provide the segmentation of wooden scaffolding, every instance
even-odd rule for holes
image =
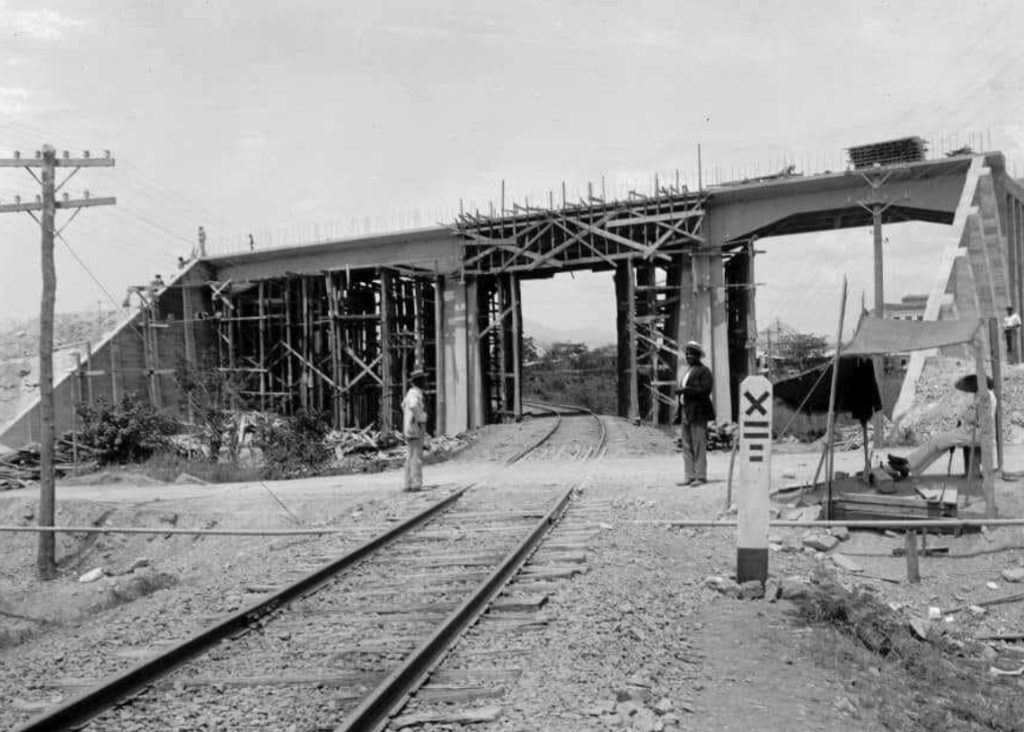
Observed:
[[[426,394],[432,430],[436,424],[438,369],[437,311],[440,280],[435,274],[402,268],[376,267],[324,272],[318,275],[292,275],[253,282],[209,282],[218,334],[217,368],[231,376],[246,407],[292,415],[301,410],[326,414],[338,428],[360,428],[373,425],[384,431],[401,428],[401,399],[408,386],[408,375],[417,367],[427,372]]]
[[[607,202],[589,192],[587,200],[572,204],[564,199],[557,209],[551,196],[548,207],[513,204],[512,210],[486,214],[462,212],[452,228],[464,242],[462,278],[477,283],[477,328],[488,420],[521,416],[521,280],[576,270],[613,271],[617,303],[618,361],[618,398],[620,416],[660,424],[671,419],[675,404],[674,392],[683,344],[696,331],[693,298],[702,285],[693,276],[694,257],[720,256],[720,252],[709,252],[703,231],[704,197],[677,185],[661,186],[656,180],[654,195],[631,194],[628,200]]]

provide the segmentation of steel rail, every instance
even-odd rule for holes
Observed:
[[[183,664],[207,651],[223,639],[245,628],[290,601],[313,590],[339,573],[425,522],[450,506],[469,490],[480,483],[483,479],[462,486],[439,502],[363,544],[340,558],[327,564],[270,596],[258,601],[149,660],[142,662],[98,687],[86,691],[53,710],[40,714],[13,732],[44,732],[80,727],[119,701],[151,684]],[[555,412],[558,418],[552,428],[534,443],[504,462],[507,466],[513,464],[547,441],[560,425],[561,417]]]
[[[268,597],[258,601],[149,660],[143,662],[96,688],[88,690],[51,711],[34,718],[15,732],[48,732],[80,726],[125,697],[145,687],[184,663],[206,651],[221,640],[245,628],[282,605],[313,590],[337,574],[430,519],[450,506],[475,484],[467,484],[442,500],[358,547],[334,561],[327,564]]]
[[[527,537],[463,603],[447,617],[434,633],[411,654],[403,663],[372,691],[335,731],[340,732],[377,732],[385,727],[392,715],[402,708],[410,696],[426,679],[460,635],[477,620],[494,598],[517,572],[555,524],[566,511],[575,486],[564,492],[553,509],[540,521]]]
[[[506,464],[512,464],[518,461],[545,443],[561,425],[561,414],[556,410],[547,405],[533,402],[528,402],[546,409],[552,413],[556,419],[554,425],[536,442],[505,461]]]
[[[607,429],[605,423],[597,413],[592,410],[580,406],[539,402],[525,399],[522,403],[549,409],[564,409],[572,412],[583,413],[593,416],[598,423],[600,430],[600,436],[598,444],[591,454],[595,456],[599,454],[602,449],[605,445],[607,440]]]

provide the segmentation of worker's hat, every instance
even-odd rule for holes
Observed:
[[[694,341],[690,341],[685,344],[684,351],[694,353],[700,356],[704,355],[704,351],[700,343]]]
[[[420,368],[415,368],[410,374],[410,379],[422,378],[426,378],[426,372]]]

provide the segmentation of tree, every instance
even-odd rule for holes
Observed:
[[[775,352],[776,357],[781,363],[782,367],[802,372],[825,360],[825,354],[828,348],[828,343],[825,337],[813,334],[792,331],[784,333],[779,337]]]

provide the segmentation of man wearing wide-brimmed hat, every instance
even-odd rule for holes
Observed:
[[[422,457],[427,418],[423,389],[426,373],[417,367],[409,376],[411,384],[402,402],[403,418],[403,433],[407,443],[407,456],[405,466],[405,491],[419,491],[422,487]]]
[[[700,485],[707,482],[706,446],[707,442],[707,423],[715,419],[715,413],[711,398],[713,387],[713,376],[711,370],[700,361],[704,351],[700,344],[694,341],[689,341],[684,348],[684,355],[688,367],[677,385],[676,394],[680,396],[681,438],[684,462],[684,481],[679,485]]]

